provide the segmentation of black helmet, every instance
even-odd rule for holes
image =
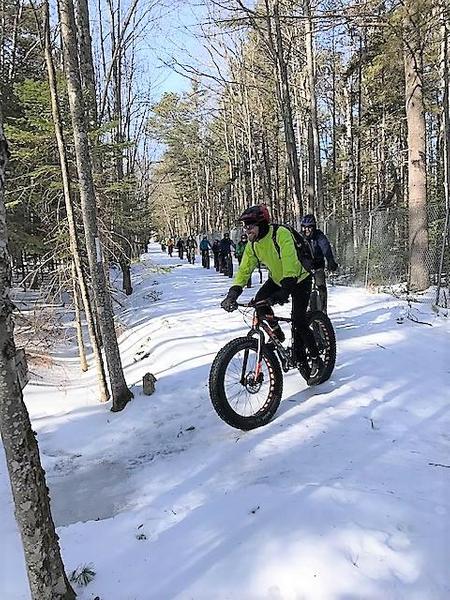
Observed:
[[[312,214],[307,214],[302,217],[301,222],[301,226],[304,227],[311,227],[315,228],[316,226],[316,220],[314,215]]]
[[[270,220],[270,215],[268,209],[266,205],[258,205],[252,206],[246,209],[239,218],[239,220],[247,224],[260,224],[264,223],[269,224]]]
[[[223,237],[226,239],[230,237],[230,234],[227,232],[225,232]]]

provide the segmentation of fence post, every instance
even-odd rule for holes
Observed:
[[[443,269],[444,262],[445,250],[447,243],[450,247],[449,231],[450,209],[447,205],[443,236],[440,257],[438,272],[438,279],[437,284],[435,304],[439,306],[439,302],[441,287],[441,280]]]

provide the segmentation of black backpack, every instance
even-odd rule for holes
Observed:
[[[314,255],[310,244],[306,237],[299,232],[294,228],[288,225],[272,224],[273,229],[272,238],[275,247],[279,256],[281,257],[280,247],[276,239],[277,231],[279,227],[283,227],[289,230],[293,237],[297,253],[298,258],[302,265],[307,271],[312,272],[314,268]]]

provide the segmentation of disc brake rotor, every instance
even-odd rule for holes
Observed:
[[[258,393],[261,388],[264,378],[262,370],[257,377],[253,371],[248,372],[245,377],[244,385],[249,393],[254,394]]]

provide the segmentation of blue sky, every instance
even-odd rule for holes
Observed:
[[[190,86],[189,79],[176,72],[176,69],[171,68],[164,63],[171,64],[174,60],[183,64],[192,64],[197,60],[207,59],[206,54],[200,41],[196,38],[196,34],[200,33],[199,23],[206,19],[207,13],[204,3],[198,4],[182,2],[176,2],[158,24],[154,36],[150,39],[146,49],[154,64],[152,72],[156,95],[160,96],[164,92],[170,91],[179,92],[186,91]]]

